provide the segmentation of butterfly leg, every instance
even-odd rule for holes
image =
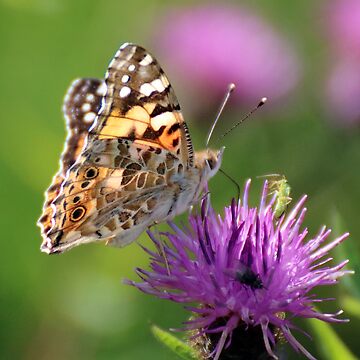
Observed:
[[[161,234],[156,227],[156,231],[158,236],[159,241],[158,244],[158,250],[159,254],[164,260],[167,271],[168,276],[172,275],[171,274],[169,264],[165,250],[164,243],[164,241]]]
[[[212,192],[208,191],[201,197],[201,213],[203,218],[205,218],[207,215],[209,210],[210,202],[210,197],[211,193]]]
[[[157,226],[159,223],[158,221],[154,221],[149,227],[149,228],[154,227],[158,240],[159,238],[158,244],[156,244],[157,249],[159,254],[164,260],[168,275],[170,276],[170,274],[171,274],[169,265],[165,250],[164,246],[164,242],[162,236],[157,227]]]
[[[192,205],[190,205],[188,211],[188,216],[191,216],[193,212],[194,206]]]
[[[157,237],[159,240],[157,248],[160,256],[164,259],[165,265],[169,276],[170,274],[170,269],[164,246],[164,243],[161,234],[158,229],[157,226],[159,223],[158,221],[154,221],[149,227],[149,229],[154,226]]]

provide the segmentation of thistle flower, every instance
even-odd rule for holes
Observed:
[[[326,4],[327,17],[328,21],[328,30],[331,35],[331,43],[334,44],[339,52],[346,56],[360,56],[360,2],[357,0],[335,0]]]
[[[250,180],[245,185],[243,197],[238,203],[234,201],[226,208],[223,216],[217,215],[207,200],[203,200],[200,214],[189,217],[190,228],[182,229],[170,222],[173,232],[164,234],[170,244],[162,241],[153,233],[149,232],[150,237],[158,248],[163,251],[158,253],[145,248],[151,257],[150,271],[138,268],[137,272],[143,282],[126,281],[145,293],[186,305],[193,315],[185,324],[185,329],[190,330],[193,339],[207,338],[208,345],[204,353],[214,359],[224,359],[228,356],[241,355],[247,359],[258,359],[263,356],[276,358],[275,347],[280,335],[297,350],[311,359],[315,359],[295,338],[292,333],[294,326],[291,321],[292,317],[315,318],[328,322],[343,322],[348,321],[338,318],[342,311],[330,314],[324,314],[315,309],[313,305],[326,300],[309,294],[317,287],[335,284],[339,278],[350,271],[342,270],[347,261],[331,267],[326,265],[331,259],[327,253],[348,237],[347,233],[325,245],[324,241],[328,238],[330,231],[323,227],[316,236],[306,241],[308,230],[301,228],[306,211],[304,207],[306,196],[302,197],[289,214],[276,220],[273,210],[275,198],[268,200],[268,187],[265,181],[259,207],[250,207],[248,203]]]
[[[239,6],[213,5],[202,5],[188,9],[178,9],[168,12],[158,26],[158,32],[155,37],[158,49],[169,64],[175,65],[179,73],[179,78],[185,78],[187,82],[192,84],[186,87],[196,94],[196,99],[201,102],[201,94],[206,92],[206,101],[209,105],[209,97],[217,98],[223,94],[228,84],[234,82],[237,86],[237,90],[234,94],[234,99],[244,103],[254,103],[264,96],[270,97],[273,103],[288,94],[297,84],[299,76],[299,65],[298,60],[288,41],[281,36],[276,30],[256,13]]]
[[[327,23],[327,30],[329,41],[333,48],[335,63],[331,66],[327,81],[326,91],[327,105],[330,109],[329,116],[339,125],[351,127],[360,125],[360,106],[357,100],[360,95],[360,2],[357,0],[335,0],[326,4],[325,8]]]
[[[347,127],[359,126],[360,122],[360,104],[358,100],[360,97],[360,56],[358,60],[347,58],[340,60],[331,70],[326,89],[327,93],[328,105],[331,110],[331,116],[340,126]]]

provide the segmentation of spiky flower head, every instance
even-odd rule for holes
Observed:
[[[145,249],[151,256],[151,271],[136,269],[143,282],[127,282],[146,293],[176,302],[187,304],[187,308],[194,314],[184,327],[196,337],[207,336],[209,342],[208,353],[214,359],[226,358],[224,354],[245,354],[247,359],[257,359],[266,354],[275,358],[275,347],[278,333],[296,349],[304,353],[308,358],[313,359],[312,355],[296,340],[291,331],[293,327],[291,320],[294,316],[302,318],[315,318],[328,322],[342,322],[347,320],[337,319],[342,311],[331,314],[322,314],[314,308],[314,304],[325,300],[315,296],[313,290],[320,286],[336,284],[338,278],[349,271],[343,270],[347,260],[333,267],[326,265],[331,259],[327,253],[344,240],[349,234],[342,235],[329,243],[324,244],[331,231],[323,227],[315,237],[307,239],[308,232],[302,225],[306,211],[304,207],[306,195],[297,203],[289,214],[277,220],[273,211],[274,197],[269,201],[267,181],[264,186],[259,207],[249,207],[248,200],[250,181],[247,181],[242,199],[225,208],[223,217],[217,214],[206,199],[202,201],[201,214],[189,217],[190,228],[182,229],[170,222],[173,233],[165,233],[168,244],[149,231],[150,237],[157,247],[162,250],[162,254]],[[255,347],[250,349],[253,341]]]

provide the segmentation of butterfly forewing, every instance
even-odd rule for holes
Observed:
[[[61,158],[61,168],[63,175],[73,165],[83,148],[85,139],[88,134],[89,129],[93,123],[100,108],[102,99],[106,89],[104,81],[99,79],[77,79],[71,85],[65,97],[64,101],[63,110],[66,121],[68,132],[65,148]]]
[[[141,144],[167,150],[178,157],[185,166],[192,165],[193,161],[193,148],[187,128],[180,111],[180,107],[173,90],[166,76],[156,60],[144,49],[138,46],[130,44],[124,44],[116,54],[109,66],[105,79],[107,90],[100,113],[91,130],[91,137],[96,139],[119,138],[125,138],[133,140],[137,144]]]

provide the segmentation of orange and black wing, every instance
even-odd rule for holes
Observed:
[[[120,138],[131,139],[134,143],[142,144],[167,150],[179,158],[184,166],[193,166],[193,149],[191,140],[173,89],[163,70],[153,56],[141,47],[131,44],[124,44],[117,52],[110,64],[105,78],[106,92],[102,106],[89,135],[89,140]]]

